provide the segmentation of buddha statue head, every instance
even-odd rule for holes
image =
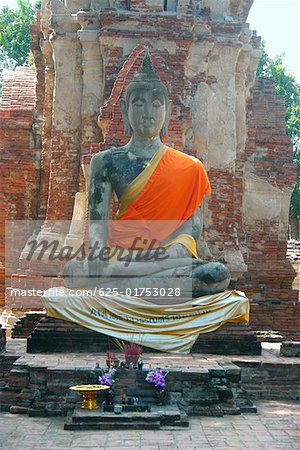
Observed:
[[[172,102],[169,100],[167,87],[162,82],[153,67],[148,51],[143,60],[139,71],[127,87],[125,94],[125,99],[120,100],[120,105],[122,112],[124,121],[125,135],[137,134],[141,137],[150,138],[160,135],[167,136],[167,130],[171,112]]]

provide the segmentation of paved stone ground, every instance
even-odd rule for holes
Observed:
[[[211,417],[191,417],[189,429],[167,429],[156,431],[63,431],[63,424],[65,419],[61,417],[47,418],[34,418],[6,413],[0,413],[0,448],[5,450],[50,449],[93,450],[97,449],[114,450],[200,450],[204,449],[273,450],[291,450],[300,449],[300,403],[267,401],[269,402],[257,402],[259,414],[243,414],[239,416]]]

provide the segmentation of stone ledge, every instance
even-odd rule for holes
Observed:
[[[300,341],[283,341],[281,345],[280,351],[280,355],[282,356],[289,357],[300,357]]]

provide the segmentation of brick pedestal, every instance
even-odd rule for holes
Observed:
[[[27,349],[29,353],[42,352],[93,352],[106,351],[109,347],[109,336],[90,330],[79,325],[62,320],[47,317],[42,319],[27,340]],[[252,355],[260,354],[261,350],[261,346],[256,337],[255,333],[248,326],[232,325],[224,325],[215,332],[199,335],[192,349],[193,353],[207,353],[228,355],[232,354],[243,355],[247,354]],[[153,352],[153,348],[148,350]]]
[[[72,421],[67,423],[66,429],[87,429],[92,428],[101,429],[100,424],[104,422],[114,423],[123,419],[125,423],[142,421],[144,426],[147,421],[158,422],[156,429],[161,425],[184,425],[180,420],[188,414],[219,416],[230,414],[238,414],[243,411],[239,398],[241,392],[240,385],[241,371],[238,366],[228,361],[224,362],[207,361],[199,359],[198,364],[193,367],[178,366],[174,368],[169,368],[167,378],[167,388],[163,406],[158,405],[157,390],[145,380],[148,369],[139,370],[117,369],[117,379],[113,387],[113,396],[115,404],[119,404],[121,398],[125,393],[126,399],[138,397],[138,406],[127,405],[122,417],[112,414],[109,407],[93,411],[89,414],[85,411],[81,414],[75,409]],[[0,410],[15,413],[27,413],[32,416],[45,415],[64,415],[74,410],[75,406],[81,403],[81,396],[77,393],[69,390],[69,386],[81,384],[95,384],[102,368],[95,368],[83,358],[80,366],[62,364],[51,366],[54,362],[51,355],[47,356],[43,355],[43,362],[34,363],[36,356],[15,363],[9,375],[6,388],[0,394]],[[165,361],[168,365],[168,355],[165,354]],[[257,411],[252,407],[252,413]],[[151,412],[145,413],[150,408]]]
[[[226,324],[215,331],[211,333],[200,334],[192,348],[192,353],[202,353],[207,354],[209,353],[223,355],[261,355],[261,344],[258,340],[254,331],[248,326],[236,324]]]
[[[44,316],[44,312],[32,312],[30,311],[23,316],[18,319],[13,328],[11,336],[13,338],[28,338],[28,337]]]

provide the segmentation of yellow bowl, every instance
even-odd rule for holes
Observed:
[[[107,391],[111,387],[109,386],[95,384],[97,385],[82,385],[72,386],[68,389],[79,392],[82,394],[82,401],[81,408],[84,409],[91,410],[98,409],[99,405],[97,401],[96,396],[98,393]]]
[[[96,391],[106,390],[110,388],[110,386],[105,385],[101,385],[95,384],[97,385],[82,385],[72,386],[68,389],[81,392]]]

